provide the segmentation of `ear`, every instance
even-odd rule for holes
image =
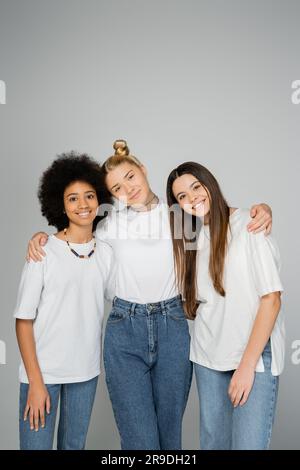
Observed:
[[[140,168],[143,173],[146,178],[147,176],[147,170],[145,166],[143,165],[142,164]]]

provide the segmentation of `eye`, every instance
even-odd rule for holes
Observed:
[[[132,175],[129,175],[128,179],[131,180],[134,176],[134,174],[130,174]]]
[[[114,192],[117,193],[120,189],[120,187],[118,187],[114,189]]]
[[[88,194],[88,199],[94,199],[95,195],[94,194],[90,194],[89,196]]]
[[[202,185],[199,183],[197,184],[195,184],[193,188],[195,190],[196,190],[200,189]]]
[[[69,198],[69,202],[74,202],[78,199],[74,196]]]
[[[185,197],[185,195],[180,195],[179,197],[179,201],[183,200]]]

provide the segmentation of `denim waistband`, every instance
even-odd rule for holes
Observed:
[[[146,310],[155,313],[163,312],[169,308],[177,306],[182,306],[182,302],[181,295],[165,300],[158,302],[142,304],[140,303],[134,303],[114,296],[113,302],[113,306],[118,307],[132,314],[136,310]]]

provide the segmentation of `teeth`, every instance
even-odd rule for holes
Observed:
[[[196,209],[204,205],[205,200],[202,201],[194,206],[193,205],[193,209]]]
[[[89,212],[85,212],[83,213],[79,213],[77,214],[81,217],[88,216],[89,214]]]

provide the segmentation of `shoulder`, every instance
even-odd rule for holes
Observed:
[[[110,211],[108,215],[101,220],[97,225],[95,232],[96,238],[100,240],[106,241],[110,238],[114,238],[117,231],[117,227],[119,226],[120,221],[127,217],[128,212],[126,208],[120,210],[116,210],[115,208]]]
[[[97,239],[97,246],[96,244],[97,249],[103,258],[110,260],[113,256],[113,250],[111,246],[107,243],[103,241],[99,240],[99,242]]]
[[[47,259],[47,257],[50,257],[55,254],[63,248],[65,248],[65,244],[66,244],[65,240],[63,240],[57,237],[53,234],[48,237],[47,243],[43,246],[43,250],[45,251],[46,255],[47,256],[42,259]]]
[[[58,248],[59,243],[63,243],[57,239],[58,244],[54,238],[54,235],[50,235],[45,245],[42,247],[44,252],[45,252],[45,256],[42,256],[42,260],[36,262],[30,259],[30,261],[26,263],[25,264],[25,268],[29,271],[38,271],[44,268],[45,267],[49,259],[54,255]]]
[[[239,208],[232,212],[230,216],[229,221],[230,228],[232,235],[236,235],[240,233],[245,234],[243,235],[247,236],[248,230],[247,231],[247,226],[251,220],[250,211],[249,209]]]
[[[232,221],[236,221],[241,224],[248,224],[251,220],[250,209],[246,208],[237,208],[231,213],[230,218]]]
[[[113,264],[114,257],[113,250],[109,244],[103,241],[99,240],[97,240],[96,250],[97,252],[97,257],[101,266],[105,268],[108,272],[111,268]]]
[[[249,209],[240,209],[239,219],[240,223],[240,232],[242,232],[247,244],[248,248],[251,254],[258,253],[262,256],[264,252],[271,252],[276,259],[280,258],[279,248],[276,240],[273,234],[266,235],[264,230],[257,233],[253,233],[248,231],[247,227],[248,223],[252,220]]]

